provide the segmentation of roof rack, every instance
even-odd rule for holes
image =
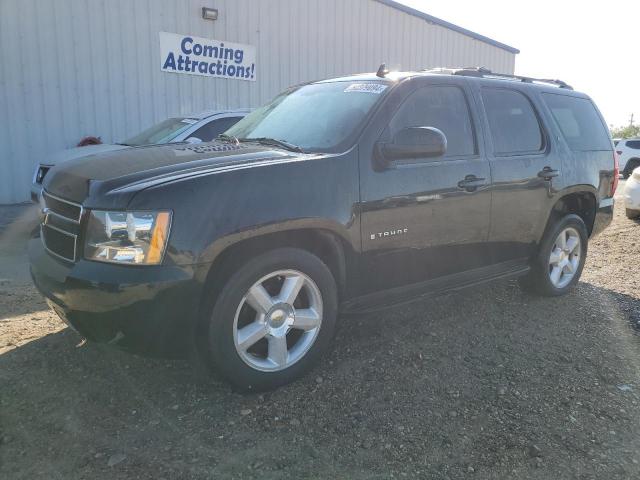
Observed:
[[[499,73],[495,73],[485,67],[464,67],[462,68],[435,68],[422,70],[426,72],[476,77],[482,78],[499,79],[511,81],[518,81],[526,83],[539,83],[553,85],[560,88],[573,90],[573,88],[564,81],[555,79],[544,79]]]

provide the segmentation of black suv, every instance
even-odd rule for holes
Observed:
[[[618,170],[610,134],[592,100],[561,82],[492,74],[484,69],[455,69],[391,74],[381,68],[378,72],[294,86],[240,121],[215,142],[134,148],[71,161],[53,169],[44,181],[43,214],[39,237],[30,241],[31,273],[37,286],[64,321],[90,340],[157,354],[194,352],[240,389],[266,390],[290,381],[311,368],[331,341],[339,311],[365,311],[498,278],[519,276],[522,287],[546,295],[563,295],[578,281],[585,261],[588,239],[611,223]]]

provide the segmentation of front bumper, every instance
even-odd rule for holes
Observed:
[[[613,219],[614,209],[614,201],[613,197],[612,197],[601,200],[595,214],[594,223],[591,234],[592,237],[600,233],[611,223]]]
[[[49,304],[65,322],[87,339],[102,343],[110,343],[127,350],[154,355],[171,356],[183,356],[190,344],[199,312],[200,300],[208,265],[190,266],[126,266],[81,260],[72,264],[54,258],[45,251],[40,238],[32,238],[29,243],[30,270],[34,282],[39,291],[46,297]]]

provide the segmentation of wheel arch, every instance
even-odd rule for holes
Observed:
[[[584,222],[589,236],[591,236],[595,221],[598,202],[598,197],[597,190],[591,186],[587,185],[579,185],[563,191],[552,205],[547,215],[546,224],[541,237],[542,240],[550,225],[559,218],[568,214],[574,214],[579,216]]]
[[[640,166],[640,157],[634,157],[636,156],[629,158],[626,163],[624,168],[623,173],[625,176],[625,178],[631,175],[632,171],[636,168]],[[634,169],[630,167],[635,166]]]
[[[309,252],[315,255],[325,263],[335,278],[338,289],[339,298],[343,297],[347,290],[348,270],[354,266],[354,252],[348,240],[327,225],[311,226],[292,225],[282,229],[276,228],[272,225],[221,239],[213,245],[209,252],[211,263],[205,282],[208,291],[218,292],[220,285],[220,280],[229,274],[232,267],[250,256],[255,256],[278,248],[289,247],[298,248]]]

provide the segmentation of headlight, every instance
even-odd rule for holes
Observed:
[[[131,264],[155,265],[161,263],[169,234],[171,219],[171,212],[115,212],[91,210],[87,228],[84,252],[85,258],[98,261]]]

